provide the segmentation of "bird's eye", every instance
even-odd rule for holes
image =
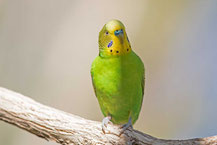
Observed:
[[[106,33],[107,36],[109,34],[107,30]]]

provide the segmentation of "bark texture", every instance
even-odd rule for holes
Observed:
[[[113,125],[108,125],[108,131],[105,135],[101,129],[101,123],[99,122],[88,120],[47,106],[41,104],[23,95],[9,90],[4,88],[0,88],[0,120],[1,120],[16,126],[36,135],[49,141],[56,141],[56,142],[64,145],[73,144],[89,144],[93,145],[98,144],[108,144],[123,145],[127,144],[150,145],[217,145],[217,136],[210,137],[204,138],[199,138],[183,140],[169,140],[159,139],[133,129],[129,129],[119,136],[120,132],[122,131],[119,126]]]

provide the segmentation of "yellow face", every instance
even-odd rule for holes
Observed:
[[[100,31],[99,36],[99,42],[100,56],[104,57],[113,56],[119,56],[127,54],[131,52],[131,48],[129,40],[128,40],[124,25],[119,21],[117,20],[112,20],[105,24],[102,30]]]

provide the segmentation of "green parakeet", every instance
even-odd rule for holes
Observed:
[[[123,24],[117,20],[112,20],[107,23],[103,27],[99,34],[99,56],[96,57],[92,64],[91,70],[92,82],[95,90],[95,94],[97,98],[102,112],[105,117],[102,123],[103,131],[106,126],[110,121],[116,124],[124,124],[126,128],[135,123],[138,118],[141,108],[143,99],[144,89],[144,65],[140,58],[138,57],[132,49]]]

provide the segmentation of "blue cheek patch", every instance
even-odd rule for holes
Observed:
[[[108,48],[112,46],[113,45],[113,41],[111,40],[107,46]]]

